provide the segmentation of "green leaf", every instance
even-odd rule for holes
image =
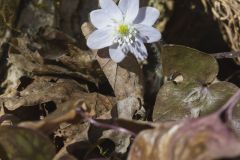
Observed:
[[[161,52],[162,57],[163,71],[165,76],[170,77],[175,74],[180,74],[182,75],[184,80],[189,81],[200,82],[203,84],[207,84],[213,82],[216,77],[218,73],[218,65],[216,60],[211,56],[207,54],[191,48],[183,46],[177,45],[166,45],[163,47],[162,54]]]
[[[167,45],[163,47],[162,54],[162,59],[164,75],[168,77],[168,81],[163,85],[159,92],[157,96],[155,105],[153,113],[153,120],[156,121],[161,120],[159,121],[180,120],[189,117],[195,118],[200,116],[207,115],[217,110],[226,103],[229,98],[238,90],[238,87],[233,84],[226,82],[217,82],[216,78],[218,71],[218,67],[217,62],[214,58],[207,54],[188,47],[181,46],[175,45]]]
[[[210,114],[217,110],[224,105],[227,101],[238,89],[235,85],[227,82],[218,82],[213,84],[209,86],[203,86],[199,84],[195,83],[186,83],[176,84],[172,82],[167,82],[160,90],[157,97],[153,114],[153,119],[162,121],[175,120],[180,120],[187,117],[197,117]]]

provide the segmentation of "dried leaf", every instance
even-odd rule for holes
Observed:
[[[2,97],[1,100],[3,107],[5,107],[9,110],[15,110],[20,107],[25,106],[32,106],[47,102],[52,101],[58,104],[62,103],[62,101],[71,98],[69,97],[75,93],[78,93],[85,90],[75,81],[73,80],[61,80],[54,82],[54,78],[48,77],[50,78],[39,78],[35,77],[38,78],[34,80],[34,82],[27,86],[24,90],[20,92],[18,96],[10,97]]]
[[[18,125],[33,129],[37,129],[37,130],[50,133],[51,132],[58,127],[60,123],[72,121],[77,117],[77,108],[82,108],[88,115],[93,117],[97,117],[112,109],[112,108],[116,102],[114,98],[113,97],[109,97],[96,93],[89,93],[81,92],[81,90],[71,90],[70,92],[66,91],[64,96],[64,92],[61,96],[61,92],[57,92],[57,94],[55,94],[53,92],[57,90],[53,88],[51,89],[50,87],[50,89],[44,93],[40,94],[38,91],[39,98],[44,98],[42,97],[50,98],[46,100],[55,102],[57,108],[53,113],[49,115],[44,119],[40,121],[34,122],[23,122]],[[40,99],[32,103],[43,103],[44,99]],[[61,84],[59,87],[67,87],[64,89],[70,89],[71,86],[61,86]],[[66,100],[68,100],[66,102],[62,102]],[[51,93],[50,90],[53,91]],[[76,89],[78,88],[73,87]]]
[[[11,46],[12,46],[9,51],[9,64],[12,64],[18,67],[18,70],[20,70],[29,74],[42,75],[52,75],[57,76],[55,75],[67,76],[72,77],[77,79],[81,79],[94,82],[94,80],[90,75],[86,75],[78,71],[74,71],[70,70],[66,67],[64,67],[59,64],[59,65],[55,64],[47,63],[46,62],[42,56],[36,51],[35,52],[28,48],[30,42],[26,37],[24,38],[19,38],[15,39],[11,42]]]
[[[54,156],[55,152],[55,148],[52,144],[48,138],[38,132],[27,129],[15,127],[0,127],[0,147],[1,145],[0,154],[0,158],[6,159],[25,160],[29,159],[42,160],[51,160]]]
[[[55,26],[55,18],[56,9],[53,1],[29,1],[31,2],[27,3],[26,8],[23,10],[22,11],[20,17],[19,16],[18,28],[22,31],[29,34],[34,35],[38,32],[41,27],[50,26]]]

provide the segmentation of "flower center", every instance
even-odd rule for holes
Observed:
[[[123,24],[121,24],[118,29],[119,34],[122,36],[126,36],[129,32],[129,27],[127,25]]]
[[[117,33],[115,38],[113,42],[119,45],[125,49],[127,51],[129,46],[130,46],[136,41],[137,31],[132,25],[120,24],[116,29],[116,31]]]

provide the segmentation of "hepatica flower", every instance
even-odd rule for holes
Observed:
[[[118,5],[112,0],[99,0],[99,2],[101,9],[95,10],[90,13],[90,18],[91,22],[97,29],[88,37],[87,42],[88,47],[92,49],[101,49],[109,46],[109,54],[112,60],[118,63],[122,61],[130,51],[137,59],[141,61],[146,59],[148,54],[144,43],[152,43],[160,40],[161,34],[158,30],[152,27],[158,18],[160,13],[157,9],[151,7],[147,7],[139,8],[139,0],[120,0]]]

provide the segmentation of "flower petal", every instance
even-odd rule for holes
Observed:
[[[113,22],[103,9],[97,9],[99,10],[95,10],[90,13],[90,18],[91,22],[95,27],[99,29],[107,26],[112,24]]]
[[[122,61],[126,56],[126,53],[124,53],[122,48],[117,45],[112,45],[109,49],[109,53],[110,57],[114,62],[118,63]]]
[[[122,21],[123,17],[123,16],[121,11],[113,0],[99,0],[100,7],[107,13],[108,13],[109,16],[116,21]]]
[[[145,60],[147,58],[148,54],[147,50],[143,42],[141,41],[143,40],[138,39],[137,38],[136,43],[132,44],[130,48],[131,53],[133,53],[135,57],[139,60]]]
[[[137,16],[139,9],[139,0],[120,0],[119,5],[119,7],[125,16],[125,23],[130,23],[134,21],[134,20]]]
[[[161,35],[160,31],[150,26],[139,24],[138,24],[134,25],[134,26],[139,33],[140,38],[142,39],[144,43],[151,43],[159,41],[161,39]]]
[[[158,11],[156,8],[150,7],[143,7],[141,8],[140,8],[137,16],[135,20],[134,21],[135,24],[140,24],[138,23],[146,25],[151,26],[155,23],[160,15],[159,9]]]
[[[128,4],[129,0],[120,0],[118,5],[124,15],[126,14],[128,8]]]
[[[104,48],[108,46],[111,46],[113,43],[114,37],[113,35],[114,31],[112,27],[106,27],[102,29],[99,29],[95,31],[88,37],[87,42],[87,46],[92,49],[99,49]]]

